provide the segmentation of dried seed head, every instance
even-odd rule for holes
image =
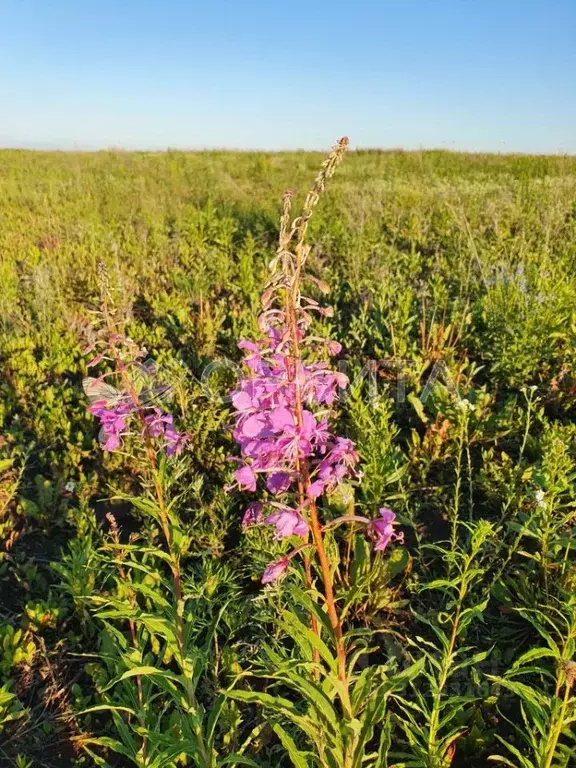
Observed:
[[[110,282],[107,268],[104,262],[100,260],[97,264],[97,276],[100,290],[104,297],[108,297],[110,294]]]
[[[571,660],[564,664],[564,671],[566,678],[566,684],[570,689],[576,682],[576,662]]]
[[[105,517],[108,522],[110,526],[110,530],[112,538],[117,545],[119,542],[119,530],[117,522],[115,516],[111,512],[107,512]]]

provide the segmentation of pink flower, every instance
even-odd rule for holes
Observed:
[[[253,502],[248,505],[242,519],[242,527],[245,528],[255,525],[261,522],[263,504],[259,502]]]
[[[232,394],[232,403],[235,408],[239,411],[244,411],[250,409],[252,406],[252,399],[248,393],[244,391],[240,391]]]
[[[268,476],[266,483],[267,489],[276,496],[277,495],[288,490],[291,484],[293,479],[290,474],[282,472],[274,472]]]
[[[256,437],[261,435],[266,426],[266,420],[261,414],[251,414],[241,421],[241,430],[244,436],[250,438]]]
[[[171,456],[179,454],[183,449],[190,438],[188,435],[177,432],[171,422],[165,426],[164,436],[165,448],[167,456]]]
[[[327,445],[328,453],[315,464],[313,481],[308,490],[308,495],[314,498],[319,497],[326,490],[331,491],[348,475],[352,473],[359,457],[351,440],[344,438],[336,437]]]
[[[324,480],[319,479],[311,483],[307,490],[308,496],[312,498],[316,498],[320,496],[324,491],[326,483]]]
[[[132,402],[120,402],[115,405],[109,406],[105,400],[99,400],[94,402],[89,406],[88,411],[99,419],[101,424],[100,439],[104,450],[112,452],[121,446],[121,437],[124,433],[127,427],[127,422],[135,407]]]
[[[328,340],[326,343],[328,350],[331,355],[337,355],[342,351],[342,346],[339,342],[332,340]]]
[[[86,365],[87,368],[93,367],[99,364],[102,360],[104,356],[105,355],[99,354],[92,358]]]
[[[394,530],[393,523],[396,518],[395,512],[383,506],[379,511],[381,519],[376,519],[371,522],[368,527],[369,531],[375,540],[374,551],[383,551],[387,546],[391,540],[403,541],[403,533],[397,534]]]
[[[276,526],[276,530],[275,539],[279,540],[294,535],[303,536],[307,535],[309,528],[308,524],[300,514],[294,510],[286,508],[275,513],[267,517],[264,522]]]
[[[120,436],[116,433],[112,433],[107,436],[105,441],[103,444],[103,449],[107,451],[112,452],[121,446],[121,441]]]
[[[256,489],[256,475],[250,466],[246,465],[235,471],[235,478],[240,488],[254,492]]]
[[[154,364],[137,362],[146,352],[145,348],[140,349],[130,338],[117,333],[109,333],[106,339],[100,338],[85,350],[85,354],[92,353],[97,346],[102,350],[86,364],[88,368],[93,367],[103,360],[113,360],[116,364],[115,374],[124,384],[123,390],[118,390],[108,384],[105,378],[107,374],[97,378],[89,377],[83,380],[83,388],[90,401],[88,411],[99,419],[101,428],[99,438],[104,450],[113,451],[121,446],[123,436],[128,433],[139,436],[141,440],[159,439],[167,455],[171,456],[180,452],[189,438],[175,429],[172,414],[163,412],[160,408],[152,405],[151,391],[156,394],[167,391],[168,387],[153,387],[137,396],[125,380],[124,373],[135,368],[142,374],[153,376],[155,372]],[[130,361],[124,361],[129,354]]]
[[[318,404],[325,403],[330,405],[337,399],[337,390],[346,388],[348,384],[348,377],[344,374],[340,372],[336,372],[326,369],[324,363],[319,363],[309,368],[310,377],[307,388],[307,398],[315,400]]]
[[[246,340],[241,340],[238,344],[238,348],[248,350],[254,352],[259,352],[259,347],[256,343]]]
[[[294,415],[289,409],[283,406],[279,406],[272,411],[270,415],[270,420],[271,426],[274,432],[282,432],[287,427],[294,427]]]
[[[262,358],[259,345],[253,342],[245,340],[243,340],[238,343],[238,347],[245,350],[249,353],[245,357],[245,362],[248,367],[256,371],[260,369],[262,365]]]
[[[296,330],[290,326],[282,302],[273,298],[278,287],[273,282],[263,298],[264,311],[257,320],[263,337],[256,341],[242,340],[238,345],[245,353],[244,362],[249,371],[231,395],[235,416],[234,437],[240,448],[242,464],[235,472],[235,479],[241,489],[256,492],[260,475],[268,492],[276,497],[296,492],[306,476],[310,476],[307,492],[310,499],[331,491],[346,477],[353,474],[358,458],[353,442],[332,434],[326,414],[326,407],[334,403],[340,390],[348,386],[348,378],[342,373],[331,370],[326,362],[308,362],[306,358],[317,345],[318,338],[304,338],[311,321],[311,311],[320,312],[318,302],[302,297],[296,312]],[[283,538],[293,535],[306,535],[309,525],[299,513],[287,507],[285,511],[270,515],[265,521],[276,526],[276,538]],[[292,349],[294,337],[300,342],[303,359],[294,360]],[[339,353],[342,347],[336,342],[327,341],[327,348],[333,354]]]
[[[283,557],[278,560],[271,563],[267,566],[262,576],[261,581],[262,584],[272,583],[286,573],[289,564],[289,560],[287,557]]]
[[[181,452],[189,438],[184,434],[178,433],[173,424],[173,416],[169,413],[164,413],[159,407],[153,407],[152,412],[144,417],[148,434],[154,438],[162,438],[167,456],[175,455]]]

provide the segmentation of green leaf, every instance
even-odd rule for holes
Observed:
[[[97,705],[87,708],[75,713],[75,714],[80,715],[90,714],[91,713],[101,711],[122,711],[132,715],[136,714],[134,710],[130,708],[125,706],[115,705],[105,705]]]
[[[297,747],[293,739],[284,728],[282,728],[277,722],[271,726],[272,728],[279,738],[282,744],[288,753],[291,760],[295,768],[309,768],[309,763],[306,756],[306,753],[301,752]]]
[[[212,706],[210,712],[206,725],[205,734],[206,732],[206,739],[208,743],[213,743],[214,739],[215,731],[222,709],[226,702],[226,698],[224,694],[220,694]]]
[[[129,750],[119,741],[110,737],[100,736],[102,737],[82,737],[82,744],[85,745],[90,744],[98,746],[103,746],[125,756],[132,760],[134,756],[130,750]]]
[[[416,413],[423,423],[428,423],[428,417],[425,412],[423,403],[414,392],[410,392],[407,397],[408,402],[412,405]]]
[[[102,693],[108,691],[122,681],[137,676],[143,677],[150,676],[161,677],[169,679],[176,682],[180,682],[182,679],[175,675],[151,666],[138,666],[128,670],[115,678],[102,689]]]
[[[466,668],[466,667],[479,664],[487,659],[491,655],[493,648],[485,651],[481,651],[455,664],[451,667],[450,674],[452,675],[457,671]]]
[[[496,738],[514,755],[519,762],[521,768],[536,768],[535,764],[522,754],[518,748],[511,744],[496,733]],[[504,763],[512,768],[518,768],[518,766],[510,762],[504,757],[497,755],[491,755],[487,759],[494,762],[500,762]]]
[[[286,610],[282,613],[283,622],[279,622],[289,636],[293,637],[303,650],[308,645],[317,650],[320,656],[328,665],[333,672],[337,672],[337,660],[320,637],[304,624],[294,612]]]
[[[234,767],[241,765],[248,766],[248,768],[262,768],[261,764],[257,763],[253,760],[241,754],[237,753],[233,753],[221,759],[219,759],[218,766],[231,765]]]
[[[490,675],[486,675],[487,678],[518,695],[525,702],[535,708],[541,715],[545,715],[545,711],[549,704],[548,697],[533,688],[521,682],[508,680],[504,678]]]
[[[426,660],[423,656],[407,668],[389,678],[386,682],[386,691],[397,691],[405,687],[407,683],[411,682],[417,678],[423,671],[425,666]]]
[[[552,650],[547,648],[532,648],[526,652],[516,660],[510,669],[504,674],[507,676],[516,672],[522,672],[521,667],[528,663],[541,658],[548,658],[557,659],[558,658]]]
[[[239,690],[228,690],[224,692],[226,696],[233,699],[250,703],[258,704],[272,711],[285,716],[301,728],[308,736],[313,741],[317,740],[318,732],[317,726],[308,718],[299,714],[295,704],[291,701],[285,698],[262,692]]]
[[[330,725],[335,735],[339,732],[339,725],[338,716],[329,697],[324,692],[319,684],[309,681],[295,669],[295,674],[280,674],[274,679],[283,680],[297,690],[301,695],[316,712],[320,719],[324,719],[326,724]]]

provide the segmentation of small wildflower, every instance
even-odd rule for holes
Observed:
[[[112,452],[121,446],[122,438],[128,431],[128,425],[138,425],[142,437],[161,439],[167,455],[172,456],[181,452],[189,438],[175,429],[172,414],[164,412],[158,407],[143,403],[133,391],[123,392],[108,384],[103,378],[86,377],[83,381],[83,388],[90,401],[88,411],[99,419],[101,427],[99,438],[104,450]],[[137,415],[138,421],[132,418]]]
[[[167,456],[172,456],[180,453],[188,440],[188,436],[177,432],[173,424],[173,418],[172,414],[163,412],[157,407],[153,407],[150,413],[144,417],[148,433],[151,437],[158,438],[162,438]]]
[[[342,346],[339,342],[332,340],[327,340],[326,344],[328,351],[331,355],[337,355],[342,351]]]
[[[242,527],[245,528],[255,525],[261,522],[262,518],[262,514],[263,504],[259,502],[254,502],[249,504],[244,513],[242,520]]]
[[[235,478],[240,488],[251,491],[256,491],[256,475],[250,466],[244,466],[235,471]]]
[[[304,536],[308,534],[309,528],[308,524],[300,514],[294,510],[286,508],[267,517],[264,522],[276,527],[275,539],[279,540],[293,535]]]
[[[278,560],[271,563],[267,566],[262,576],[261,581],[262,584],[266,584],[271,583],[277,580],[286,573],[289,563],[288,557],[283,557]]]
[[[377,518],[370,523],[368,527],[369,532],[375,541],[374,548],[375,551],[384,551],[391,540],[396,540],[403,543],[403,533],[396,533],[393,526],[396,516],[394,512],[388,508],[384,507],[379,510],[381,518]]]
[[[104,450],[112,452],[120,447],[121,442],[121,438],[127,429],[127,422],[129,417],[135,409],[133,403],[127,402],[120,402],[110,407],[105,400],[99,400],[92,403],[88,408],[89,412],[100,420],[101,428],[100,437]]]
[[[539,488],[535,494],[536,504],[539,509],[546,509],[547,505],[545,498],[545,493],[543,489]]]

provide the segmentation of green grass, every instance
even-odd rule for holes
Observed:
[[[310,270],[330,286],[335,315],[317,326],[343,344],[341,359],[354,384],[340,408],[340,431],[358,441],[363,476],[354,491],[356,506],[371,515],[384,504],[397,512],[407,543],[385,567],[358,551],[355,578],[363,594],[351,613],[355,628],[371,632],[374,664],[424,664],[417,678],[390,697],[383,731],[389,732],[389,766],[485,766],[497,754],[506,765],[549,768],[576,763],[570,724],[576,715],[569,663],[575,657],[576,625],[574,530],[576,471],[576,158],[361,151],[350,154],[334,176],[310,223]],[[290,635],[277,624],[285,596],[262,597],[257,577],[278,547],[265,532],[241,533],[239,521],[248,497],[223,490],[231,478],[229,414],[219,398],[231,381],[230,371],[210,376],[211,397],[202,382],[203,370],[217,358],[239,361],[238,339],[255,334],[259,299],[276,246],[282,193],[290,187],[301,202],[322,158],[317,153],[48,153],[1,151],[0,161],[0,643],[0,764],[40,767],[135,764],[88,739],[117,736],[123,716],[106,711],[80,712],[104,704],[124,705],[135,692],[134,677],[111,700],[105,686],[119,673],[115,653],[128,633],[127,623],[103,618],[97,601],[127,600],[117,573],[105,513],[114,510],[126,542],[130,533],[154,538],[154,529],[133,504],[101,500],[141,492],[131,456],[102,454],[80,382],[86,373],[84,349],[99,302],[97,263],[105,261],[118,304],[126,309],[129,333],[175,381],[175,407],[192,440],[174,485],[183,496],[183,525],[190,542],[184,568],[195,619],[190,638],[205,658],[196,693],[207,711],[240,670],[259,669],[264,662],[257,648],[265,638],[290,654]],[[288,742],[308,746],[280,714],[271,729],[251,701],[229,700],[217,733],[224,756],[249,739],[245,754],[259,766],[290,765]],[[169,741],[177,731],[175,708],[155,698],[147,715]],[[162,656],[152,630],[139,629],[147,663]],[[360,373],[370,360],[383,361],[371,385]],[[162,567],[156,563],[142,584],[160,588]],[[405,396],[398,397],[397,372],[404,381]]]

